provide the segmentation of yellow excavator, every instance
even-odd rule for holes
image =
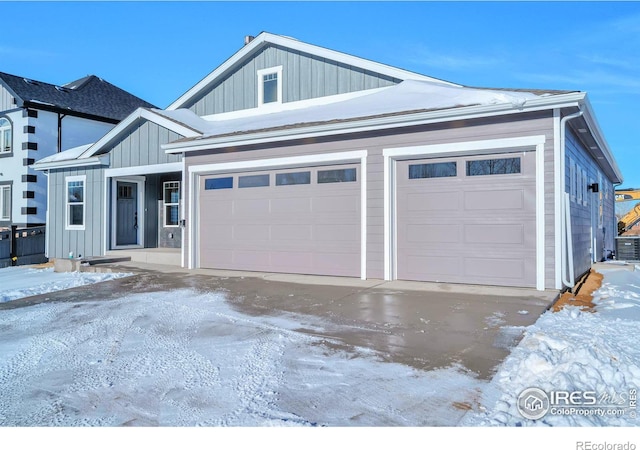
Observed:
[[[640,221],[640,202],[638,202],[632,209],[619,219],[618,224],[618,234],[621,235],[629,230]],[[636,200],[640,200],[640,189],[621,189],[615,191],[615,202],[624,202]]]

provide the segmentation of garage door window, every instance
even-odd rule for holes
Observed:
[[[506,174],[517,174],[521,173],[521,163],[520,158],[503,158],[499,159],[492,159],[469,161],[466,162],[466,172],[467,176],[493,175]]]
[[[233,188],[233,177],[224,177],[222,178],[211,178],[205,180],[205,190],[228,189]]]
[[[310,184],[310,171],[304,172],[284,173],[276,174],[276,186],[288,185],[305,184]]]
[[[319,170],[317,174],[317,182],[320,183],[352,182],[356,181],[356,168],[346,168],[348,169],[326,170]]]
[[[270,182],[268,173],[261,175],[256,175],[240,176],[238,182],[238,187],[243,188],[260,187],[269,186]]]
[[[457,174],[457,166],[456,162],[445,162],[441,163],[415,164],[409,166],[409,179],[437,178],[444,177],[455,177]]]

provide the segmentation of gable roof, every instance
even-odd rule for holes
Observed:
[[[188,110],[172,111],[165,111],[157,109],[138,108],[96,142],[94,143],[73,148],[47,157],[37,161],[32,167],[36,170],[45,170],[55,168],[72,167],[102,164],[108,164],[108,146],[128,132],[141,121],[149,121],[188,138],[199,137],[202,133],[198,128],[207,122]]]
[[[232,71],[240,64],[259,52],[266,46],[275,45],[289,49],[310,54],[322,58],[341,63],[402,80],[415,80],[428,81],[450,86],[458,86],[457,84],[416,73],[351,55],[322,47],[302,42],[294,38],[262,32],[217,68],[170,105],[166,109],[171,110],[182,108],[191,100]]]
[[[115,123],[123,119],[138,107],[154,107],[153,105],[94,75],[90,75],[67,84],[60,86],[0,72],[0,85],[4,86],[16,99],[17,107],[29,107],[100,119]]]

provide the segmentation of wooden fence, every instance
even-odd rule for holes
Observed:
[[[45,255],[46,236],[45,233],[46,227],[42,226],[29,228],[18,228],[14,226],[10,230],[0,231],[0,267],[5,267],[13,265],[35,264],[48,261]]]

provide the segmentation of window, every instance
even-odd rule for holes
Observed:
[[[453,177],[457,176],[457,166],[456,162],[443,162],[441,163],[437,163],[419,164],[409,165],[409,179],[435,178],[446,177]]]
[[[269,104],[282,103],[282,66],[270,68],[257,71],[258,81],[258,106],[266,105]]]
[[[229,189],[233,187],[233,177],[223,177],[221,178],[211,178],[205,180],[205,190]]]
[[[243,188],[260,187],[269,186],[270,182],[269,174],[263,174],[261,175],[254,175],[240,176],[238,182],[238,187]]]
[[[495,175],[504,174],[514,174],[521,173],[520,157],[514,158],[493,159],[469,161],[466,162],[466,172],[467,176]]]
[[[73,176],[66,178],[66,191],[67,195],[66,208],[66,219],[67,229],[72,229],[85,230],[85,186],[86,176]]]
[[[571,201],[575,202],[576,198],[577,186],[576,165],[574,161],[569,157],[569,166],[570,170],[569,187],[570,197]]]
[[[164,182],[163,185],[164,218],[164,227],[175,227],[179,225],[179,211],[180,189],[180,181],[171,181],[169,182]]]
[[[0,153],[10,153],[12,150],[12,130],[11,123],[8,119],[4,118],[0,118]]]
[[[320,184],[325,183],[348,182],[356,182],[356,168],[347,168],[347,169],[327,170],[319,170],[317,174],[317,182]]]
[[[276,186],[290,185],[303,184],[310,184],[310,172],[304,172],[284,173],[276,174]]]
[[[11,185],[2,185],[0,188],[0,220],[7,221],[11,220]]]

